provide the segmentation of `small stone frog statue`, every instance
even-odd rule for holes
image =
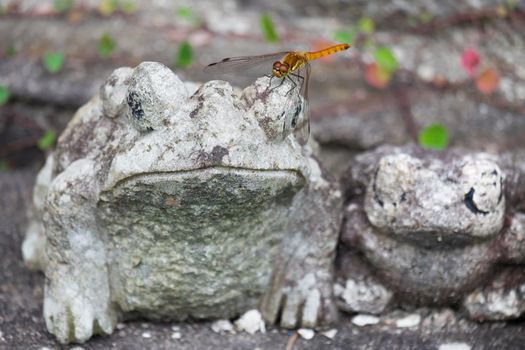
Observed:
[[[26,264],[43,270],[46,276],[44,314],[47,327],[62,343],[87,341],[95,333],[111,334],[118,318],[140,317],[153,320],[171,320],[232,318],[252,308],[258,308],[268,323],[279,321],[283,327],[318,327],[332,322],[338,317],[333,295],[333,264],[341,220],[342,196],[337,184],[323,171],[310,146],[298,144],[292,127],[283,124],[289,113],[295,113],[294,118],[304,118],[301,98],[287,82],[278,87],[270,87],[269,78],[261,78],[242,92],[236,93],[228,83],[219,80],[205,83],[192,94],[173,72],[159,63],[145,62],[134,69],[121,67],[112,74],[95,97],[78,111],[58,140],[57,146],[38,176],[34,193],[34,208],[23,249]],[[296,95],[295,107],[290,109],[290,94]]]
[[[423,150],[415,146],[396,147],[384,146],[353,158],[343,180],[346,191],[345,216],[338,259],[338,281],[334,287],[339,306],[346,311],[380,314],[389,307],[402,306],[454,306],[465,312],[468,317],[475,320],[504,320],[520,317],[525,311],[525,152],[515,152],[498,156],[452,148],[442,152]]]

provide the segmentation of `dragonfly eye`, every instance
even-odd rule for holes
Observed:
[[[276,77],[280,78],[282,76],[281,73],[280,69],[282,68],[282,63],[279,61],[277,61],[273,63],[273,65],[272,74]]]
[[[280,72],[284,74],[288,73],[288,65],[285,64],[281,64],[279,68]]]

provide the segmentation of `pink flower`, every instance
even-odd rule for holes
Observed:
[[[466,49],[462,52],[461,57],[461,64],[463,68],[470,76],[473,76],[475,70],[478,66],[480,62],[480,58],[478,52],[473,49]]]

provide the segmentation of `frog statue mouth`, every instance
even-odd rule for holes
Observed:
[[[181,170],[169,172],[156,172],[131,176],[121,180],[109,191],[102,192],[100,197],[101,203],[114,202],[119,203],[123,206],[127,204],[131,208],[139,206],[161,209],[167,212],[178,212],[172,214],[192,216],[198,213],[203,214],[207,213],[212,214],[216,208],[247,211],[260,209],[267,205],[273,205],[290,204],[294,195],[305,185],[305,179],[300,173],[294,170],[264,170],[217,166],[186,170]],[[228,214],[224,211],[222,215]]]
[[[385,233],[391,238],[401,243],[405,243],[431,250],[444,250],[454,248],[458,248],[467,246],[476,242],[476,238],[466,232],[446,232],[441,228],[432,227],[424,228],[420,227],[416,229],[410,228],[393,230]]]

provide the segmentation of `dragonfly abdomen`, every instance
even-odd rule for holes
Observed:
[[[351,46],[348,44],[339,44],[327,48],[322,50],[311,52],[307,52],[304,54],[307,60],[313,60],[329,55],[333,54],[340,51],[346,50]]]

